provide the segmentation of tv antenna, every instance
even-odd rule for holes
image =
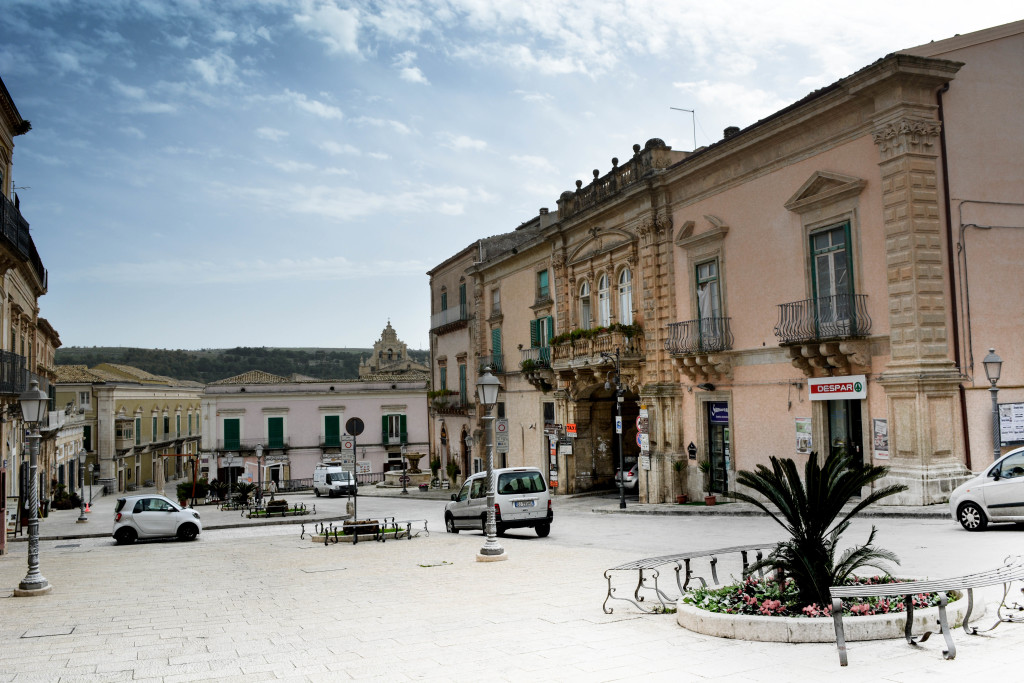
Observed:
[[[695,128],[695,111],[691,109],[687,109],[674,107],[670,107],[670,110],[675,110],[680,111],[687,112],[691,114],[693,129],[693,150],[696,150],[697,146]]]

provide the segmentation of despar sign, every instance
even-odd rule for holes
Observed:
[[[867,393],[867,385],[866,376],[862,375],[849,376],[822,378],[813,378],[808,380],[809,397],[812,401],[835,400],[864,399]]]

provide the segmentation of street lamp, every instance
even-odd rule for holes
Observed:
[[[406,459],[406,445],[402,443],[401,448],[402,469],[403,473],[401,479],[403,487],[402,494],[404,495],[408,495],[407,486],[408,478],[407,474]]]
[[[997,398],[998,390],[996,385],[1000,377],[1002,361],[1000,357],[995,354],[994,348],[990,348],[988,355],[983,360],[986,375],[991,385],[989,390],[991,395],[992,403],[992,429],[993,439],[994,461],[999,459],[1001,455],[1000,442],[1000,427]]]
[[[38,479],[37,475],[40,433],[37,426],[44,418],[48,401],[48,395],[40,389],[38,381],[33,379],[28,390],[20,395],[19,400],[22,410],[23,421],[28,425],[29,430],[25,437],[29,444],[30,458],[28,565],[28,572],[14,592],[14,596],[25,597],[46,594],[53,588],[39,572],[39,558]]]
[[[76,523],[81,523],[88,522],[88,519],[85,515],[84,484],[84,478],[87,454],[87,450],[81,449],[78,454],[78,472],[80,503],[80,515]]]
[[[620,509],[626,509],[625,494],[625,482],[624,455],[622,439],[622,409],[624,398],[624,393],[621,385],[619,351],[617,346],[614,356],[601,351],[601,356],[606,360],[614,363],[615,368],[614,373],[615,390],[617,417],[617,430],[619,457],[619,475],[618,473],[620,496]],[[606,390],[611,389],[611,383],[606,380],[605,385]]]
[[[262,482],[263,478],[263,445],[259,443],[254,447],[258,465],[258,486],[256,498],[258,507],[262,504],[263,490]]]
[[[490,373],[490,367],[486,367],[484,373],[476,383],[479,402],[484,406],[485,436],[485,446],[487,462],[487,511],[485,527],[486,539],[485,543],[477,555],[477,561],[498,561],[508,559],[504,549],[496,540],[495,505],[495,487],[493,461],[493,439],[492,435],[493,425],[492,409],[497,400],[498,392],[500,388],[500,381]]]

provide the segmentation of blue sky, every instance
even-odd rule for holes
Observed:
[[[701,146],[718,140],[727,125],[745,126],[897,49],[1021,19],[1019,4],[1008,2],[855,3],[777,2],[705,2],[658,0],[440,0],[359,2],[330,0],[1,0],[0,74],[32,132],[15,139],[13,182],[49,276],[50,289],[39,305],[67,346],[111,345],[185,349],[242,346],[371,346],[389,319],[411,348],[427,348],[429,320],[428,270],[481,236],[510,231],[597,169],[606,173],[612,157],[629,158],[632,145],[657,136],[678,150]]]

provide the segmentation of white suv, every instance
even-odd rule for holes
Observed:
[[[509,528],[533,527],[540,538],[548,536],[553,518],[550,494],[543,475],[538,468],[518,468],[494,469],[495,484],[495,518],[497,533],[502,534]],[[453,494],[445,509],[446,530],[450,533],[457,533],[462,529],[485,530],[487,506],[487,474],[485,470],[469,477],[457,494]]]
[[[115,508],[115,516],[112,535],[118,544],[129,544],[139,539],[174,537],[187,541],[194,540],[202,529],[199,513],[190,508],[182,508],[164,496],[151,494],[128,496],[117,500]]]

